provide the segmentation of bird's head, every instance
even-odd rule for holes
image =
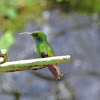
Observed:
[[[46,41],[47,39],[47,37],[45,33],[41,31],[35,31],[31,33],[30,32],[26,32],[20,33],[20,35],[23,34],[28,34],[32,35],[35,40],[37,40]]]

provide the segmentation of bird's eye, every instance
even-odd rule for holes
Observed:
[[[35,36],[38,36],[38,33],[36,33]]]

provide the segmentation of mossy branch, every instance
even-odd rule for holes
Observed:
[[[10,62],[6,62],[0,65],[0,73],[9,72],[19,71],[26,70],[30,70],[41,69],[46,67],[46,65],[50,64],[61,63],[65,62],[69,62],[71,59],[70,55],[65,55],[67,56],[59,56],[44,58],[34,59],[26,60],[16,61]]]
[[[0,64],[8,61],[8,54],[6,49],[2,49],[4,50],[0,50]]]

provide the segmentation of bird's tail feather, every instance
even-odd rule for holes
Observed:
[[[59,77],[64,75],[62,74],[60,69],[57,64],[49,64],[51,65],[47,65],[47,66],[50,71],[54,76],[56,79],[60,79],[61,78]]]

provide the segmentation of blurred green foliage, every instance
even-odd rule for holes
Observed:
[[[40,3],[39,1],[41,0],[1,0],[0,3],[0,27],[2,31],[9,30],[13,32],[11,33],[16,33],[16,31],[20,30],[24,25],[30,18],[33,19],[38,15],[36,14],[39,14],[42,9],[40,9],[41,5],[40,6],[36,6]]]
[[[43,5],[40,5],[40,1],[39,3],[40,0],[0,0],[0,32],[4,32],[3,33],[2,37],[0,37],[0,49],[6,49],[8,50],[10,46],[11,46],[14,41],[13,34],[14,34],[21,29],[22,29],[26,22],[27,23],[30,19],[32,20],[36,18],[38,15],[39,17],[40,12],[42,11],[41,7]],[[39,5],[41,6],[39,6],[37,5]]]
[[[40,13],[44,10],[43,9],[54,8],[60,7],[64,11],[74,11],[85,12],[89,13],[100,12],[100,0],[80,0],[82,1],[78,0],[0,0],[0,30],[5,31],[5,30],[9,30],[13,32],[11,33],[16,33],[16,31],[20,30],[29,19],[34,19],[38,17],[39,17]]]
[[[4,33],[5,34],[1,37],[0,38],[0,49],[4,49],[2,48],[8,49],[13,42],[14,42],[13,35],[9,35],[12,34],[14,34],[23,28],[26,23],[30,20],[33,20],[37,18],[38,19],[42,19],[42,18],[41,14],[43,10],[51,10],[57,8],[61,8],[63,12],[64,11],[67,15],[69,10],[69,12],[72,11],[77,11],[83,13],[94,13],[98,12],[99,14],[100,10],[100,0],[80,0],[82,1],[78,0],[0,0],[0,32]],[[9,41],[7,43],[6,40],[7,42],[7,37],[9,37]]]
[[[70,5],[70,10],[75,11],[77,11],[83,13],[99,13],[100,11],[100,0],[56,0],[57,3],[64,4],[65,7],[65,4],[67,8],[67,5]],[[63,6],[63,5],[62,4],[62,6]]]
[[[6,32],[1,38],[0,36],[0,49],[7,49],[8,50],[11,45],[12,45],[14,41],[13,34],[12,35],[10,31]]]

